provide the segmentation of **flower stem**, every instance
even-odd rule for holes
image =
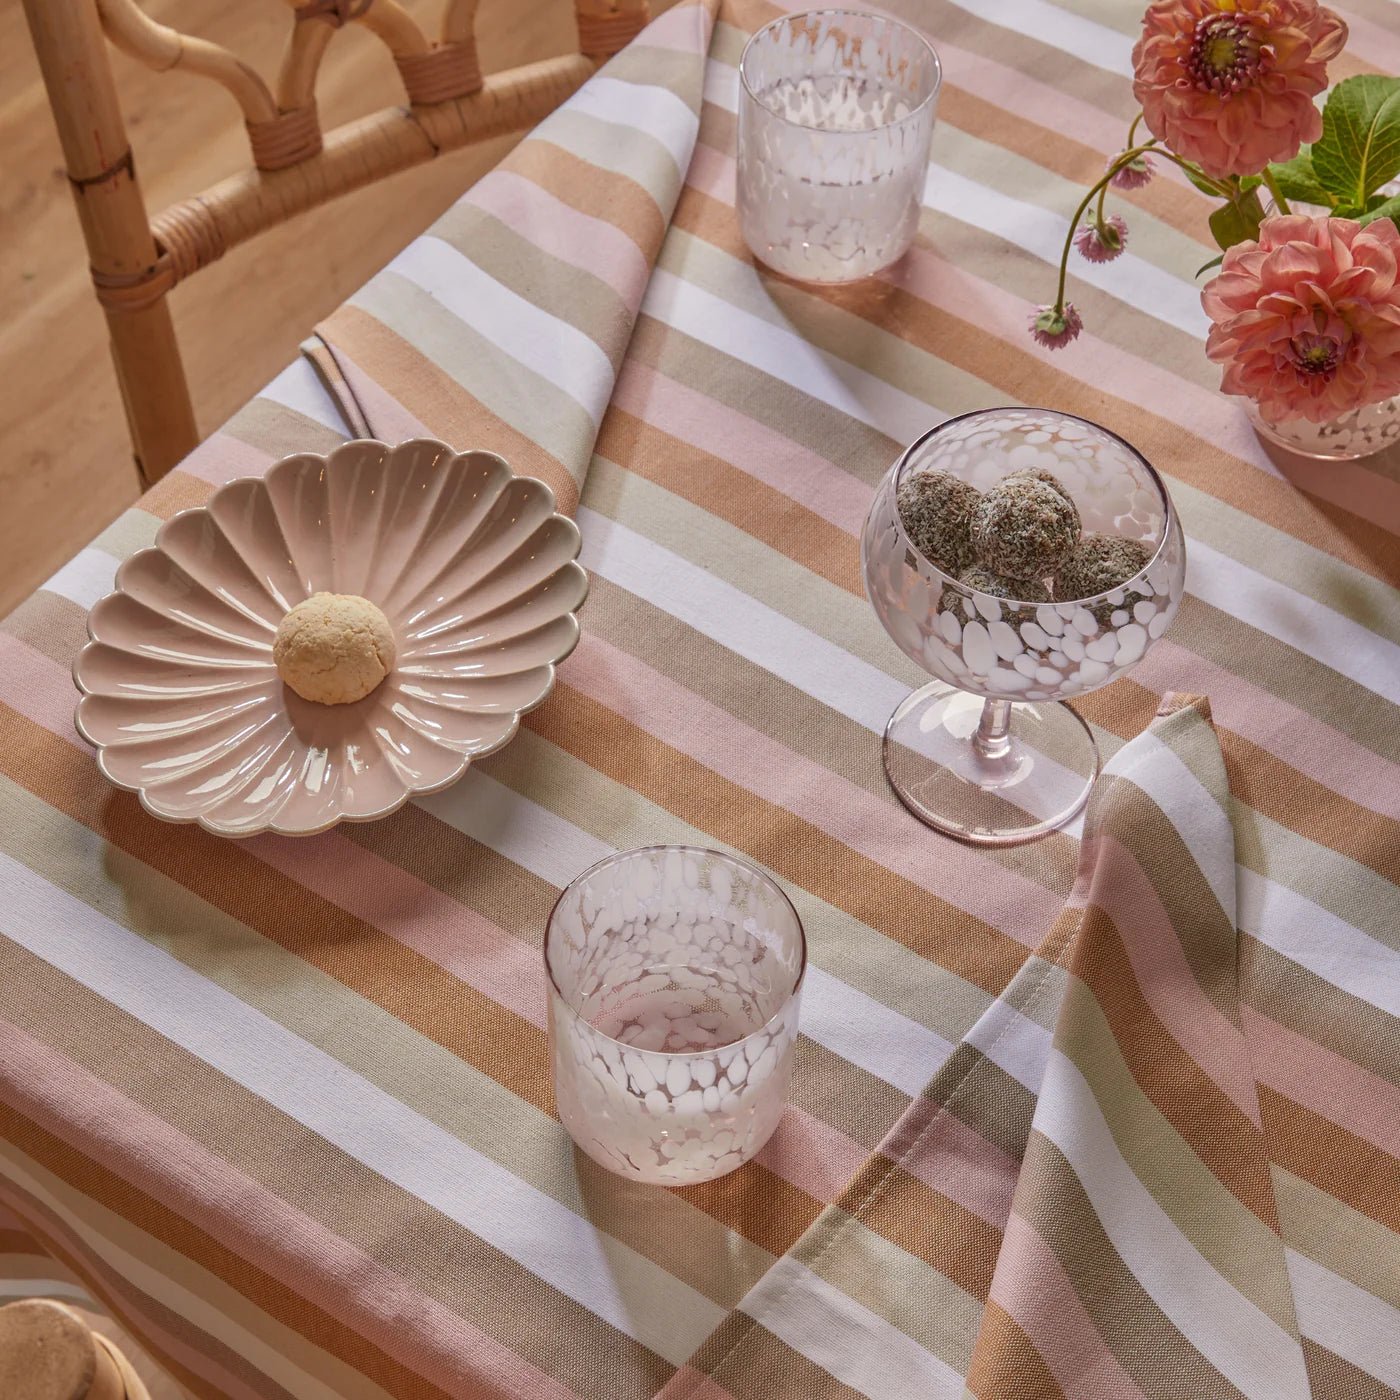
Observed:
[[[1272,168],[1266,165],[1262,173],[1263,179],[1273,198],[1277,212],[1283,215],[1291,214],[1291,209],[1278,184]]]
[[[1115,174],[1125,165],[1151,148],[1149,144],[1126,149],[1111,163],[1102,177],[1088,190],[1071,219],[1061,256],[1055,308],[1063,310],[1068,261],[1074,237],[1085,212],[1097,195],[1100,199],[1099,216],[1101,222],[1103,193]]]

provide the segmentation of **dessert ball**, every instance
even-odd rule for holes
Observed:
[[[943,572],[955,576],[974,561],[969,526],[972,512],[982,495],[975,487],[946,472],[932,470],[906,476],[898,488],[896,503],[901,521],[914,546]]]
[[[365,697],[379,685],[395,664],[396,648],[392,631],[381,609],[363,597],[322,592],[313,595],[287,612],[277,630],[273,650],[275,664],[284,682],[305,700],[331,705],[352,703]]]
[[[1140,573],[1152,557],[1153,546],[1139,540],[1100,534],[1089,534],[1060,563],[1054,579],[1056,598],[1065,601],[1091,598],[1114,589]]]
[[[1000,599],[1032,603],[1050,602],[1051,594],[1039,579],[1015,579],[996,574],[979,565],[974,565],[959,575],[959,581],[970,588]]]
[[[1078,509],[1062,489],[1028,475],[1010,476],[983,494],[972,513],[971,526],[972,542],[978,561],[992,572],[1015,580],[1042,579],[1054,573],[1079,540],[1081,527]]]
[[[1042,482],[1056,491],[1067,501],[1074,505],[1073,496],[1054,473],[1043,468],[1029,467],[1020,469],[1009,474],[1003,481],[1009,481],[1028,478]]]

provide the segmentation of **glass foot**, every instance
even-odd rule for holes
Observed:
[[[886,727],[883,747],[884,767],[894,791],[909,811],[930,827],[968,843],[980,845],[1015,845],[1040,838],[1072,821],[1083,808],[1100,768],[1097,746],[1088,725],[1067,703],[988,701],[938,680],[912,693],[896,709]]]

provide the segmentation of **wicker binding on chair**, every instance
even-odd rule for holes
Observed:
[[[88,251],[95,291],[106,316],[142,483],[155,481],[198,443],[198,432],[166,298],[174,285],[253,236],[317,205],[453,149],[528,128],[557,106],[642,28],[648,17],[647,0],[575,0],[580,52],[482,77],[473,33],[478,0],[445,0],[440,37],[432,42],[397,0],[284,0],[292,10],[290,32],[274,87],[227,49],[155,22],[132,0],[23,0],[55,119]],[[155,70],[181,69],[220,84],[238,103],[248,133],[252,165],[150,219],[142,197],[108,61],[107,41]],[[384,109],[322,133],[314,90],[319,65],[337,30],[350,22],[365,26],[390,49],[409,105]]]

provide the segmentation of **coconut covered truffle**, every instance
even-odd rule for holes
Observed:
[[[1152,556],[1153,547],[1139,540],[1100,534],[1089,534],[1061,562],[1054,578],[1056,598],[1066,601],[1091,598],[1117,588],[1142,571]]]
[[[364,698],[379,685],[395,664],[396,648],[392,631],[381,609],[363,597],[322,592],[311,596],[288,612],[277,629],[273,650],[274,661],[284,682],[305,700],[329,705],[348,704]]]
[[[1078,508],[1058,484],[1054,486],[1027,474],[1009,477],[984,493],[971,514],[971,538],[978,561],[995,574],[1020,580],[1041,579],[1054,573],[1079,540],[1081,529]]]
[[[980,565],[974,565],[959,575],[959,581],[968,587],[996,598],[1029,603],[1050,602],[1050,593],[1039,579],[1014,579],[995,574]]]
[[[947,472],[932,470],[907,476],[899,485],[896,502],[901,521],[913,545],[943,572],[956,576],[974,561],[970,533],[970,517],[982,495],[977,489]]]
[[[1011,481],[1021,479],[1031,479],[1039,481],[1051,487],[1067,501],[1074,505],[1073,496],[1054,473],[1042,468],[1027,467],[1008,474],[1004,481]]]

